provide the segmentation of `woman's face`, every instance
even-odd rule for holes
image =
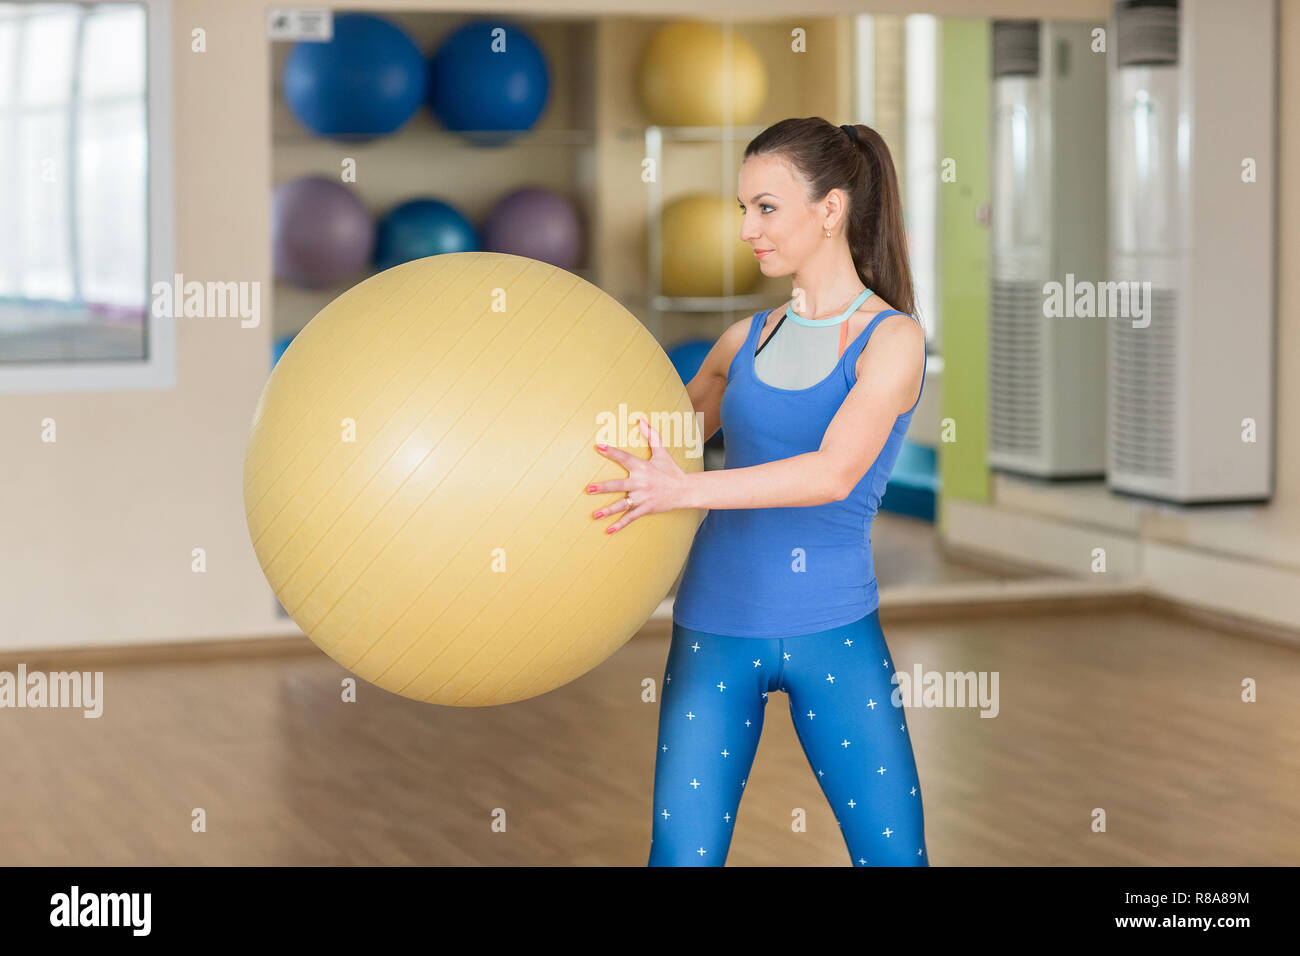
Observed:
[[[771,153],[748,158],[740,168],[738,199],[743,217],[739,238],[752,246],[758,258],[761,272],[769,276],[783,276],[796,272],[815,250],[825,221],[824,203],[808,203],[805,199],[805,185],[788,163]]]

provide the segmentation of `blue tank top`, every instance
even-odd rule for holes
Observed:
[[[673,620],[685,628],[723,635],[761,638],[786,637],[817,632],[857,621],[877,608],[878,594],[870,542],[870,528],[917,404],[898,417],[875,462],[845,499],[816,506],[710,510],[696,532],[674,603]],[[754,315],[746,342],[731,362],[720,408],[721,426],[726,438],[725,468],[743,468],[818,450],[829,424],[856,381],[855,363],[879,321],[900,311],[889,309],[878,313],[849,346],[827,378],[805,389],[782,389],[757,379],[753,360],[769,310]]]

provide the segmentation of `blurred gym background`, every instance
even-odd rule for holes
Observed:
[[[103,671],[103,715],[0,708],[0,744],[14,768],[0,787],[2,864],[368,863],[641,865],[648,851],[656,711],[639,682],[663,674],[673,595],[624,649],[584,678],[538,699],[482,710],[429,707],[365,686],[357,704],[339,703],[341,669],[308,642],[272,596],[249,543],[241,499],[243,449],[256,400],[277,358],[317,310],[368,275],[415,257],[480,249],[527,255],[570,269],[616,297],[657,336],[686,382],[723,328],[788,296],[789,280],[763,278],[739,232],[735,179],[747,140],[780,118],[811,115],[874,126],[890,146],[900,179],[918,303],[929,341],[927,384],[873,531],[882,620],[898,669],[999,672],[1005,697],[994,721],[961,709],[909,712],[925,797],[932,864],[1284,864],[1300,859],[1300,658],[1300,277],[1284,267],[1300,242],[1300,192],[1282,175],[1300,156],[1300,6],[1286,0],[992,0],[744,2],[543,2],[350,2],[312,8],[211,0],[143,0],[0,4],[0,669]],[[728,861],[730,865],[842,865],[843,844],[782,709],[771,711]],[[218,315],[207,298],[187,312],[185,282],[230,291]],[[724,466],[725,433],[708,443],[706,468]],[[1051,283],[1063,286],[1068,312],[1047,316]],[[493,807],[513,811],[508,833],[491,832]],[[808,808],[809,832],[791,832],[791,808]],[[484,53],[495,29],[510,43],[502,57]],[[181,295],[160,310],[156,282]]]

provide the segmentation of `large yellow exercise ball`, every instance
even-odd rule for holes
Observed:
[[[752,45],[736,32],[731,33],[730,54],[727,58],[724,31],[714,24],[699,22],[672,22],[656,31],[643,49],[636,77],[642,107],[652,123],[669,126],[707,126],[746,125],[755,118],[767,97],[768,81],[763,62]]]
[[[666,203],[661,211],[662,292],[670,296],[720,296],[726,294],[744,294],[753,290],[762,274],[752,246],[740,239],[742,215],[736,202],[715,194],[689,194]],[[726,263],[730,259],[732,288],[727,290]]]
[[[601,440],[648,459],[650,451],[631,420],[646,418],[684,471],[702,468],[691,402],[668,356],[642,324],[607,293],[570,272],[530,258],[468,251],[413,260],[372,276],[336,298],[298,333],[273,370],[256,407],[244,464],[244,503],[255,554],[283,607],[320,649],[357,676],[396,694],[441,705],[482,706],[522,700],[560,687],[604,661],[644,624],[671,587],[684,563],[702,512],[681,509],[640,517],[612,535],[604,532],[618,517],[592,518],[591,513],[620,494],[586,494],[587,483],[627,477],[627,470],[594,449]]]

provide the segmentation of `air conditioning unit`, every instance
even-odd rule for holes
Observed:
[[[1110,82],[1110,276],[1120,291],[1139,292],[1145,315],[1108,318],[1108,483],[1114,491],[1176,503],[1265,501],[1274,493],[1274,342],[1277,16],[1274,0],[1127,0],[1114,4],[1107,57]]]
[[[1077,317],[1067,297],[1075,283],[1100,280],[1106,265],[1106,59],[1097,42],[1101,24],[1029,20],[995,20],[992,25],[991,277],[988,462],[992,468],[1047,478],[1100,478],[1105,474],[1106,364],[1106,327],[1103,320]]]

